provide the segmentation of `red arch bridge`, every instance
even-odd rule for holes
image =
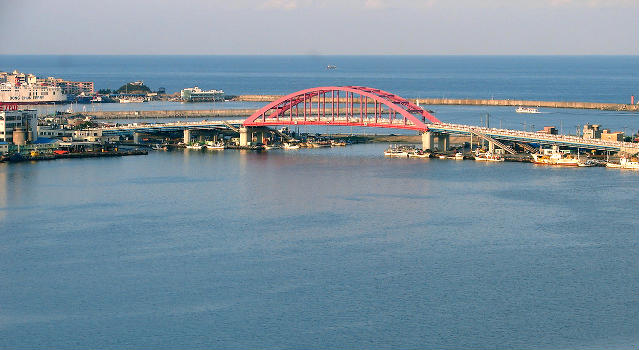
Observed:
[[[232,128],[240,133],[240,144],[247,147],[253,138],[252,134],[258,135],[258,143],[266,127],[288,125],[326,125],[368,127],[413,130],[422,134],[422,148],[427,149],[447,150],[449,135],[469,135],[488,141],[491,148],[495,146],[502,148],[507,152],[514,153],[508,144],[517,143],[532,151],[528,144],[543,145],[556,145],[574,148],[628,152],[633,154],[639,152],[639,144],[626,142],[604,141],[600,139],[587,139],[566,135],[553,135],[540,133],[506,129],[486,128],[478,126],[444,123],[419,106],[397,95],[378,89],[360,86],[328,86],[301,90],[282,97],[258,110],[245,120],[221,120],[194,122],[185,122],[145,125],[136,125],[101,128],[89,131],[106,135],[129,134],[184,130],[185,142],[190,139],[190,131],[200,129]]]

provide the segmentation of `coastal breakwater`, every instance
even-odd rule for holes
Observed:
[[[466,105],[489,106],[515,106],[534,107],[557,108],[588,109],[592,109],[618,111],[639,111],[639,104],[623,104],[611,103],[589,102],[557,101],[512,100],[510,99],[503,100],[489,99],[463,99],[441,98],[424,98],[412,99],[408,98],[410,102],[421,105]],[[271,102],[283,96],[277,95],[240,95],[233,98],[234,101],[253,102]],[[340,103],[346,103],[346,98],[340,98]],[[314,97],[311,101],[317,101]]]
[[[517,106],[551,108],[593,109],[615,111],[626,111],[635,112],[639,111],[639,105],[590,102],[541,101],[521,100],[468,99],[424,98],[408,100],[414,103],[423,106],[440,105],[464,105],[487,106]],[[227,117],[248,117],[257,110],[253,109],[221,109],[205,110],[156,110],[100,111],[76,113],[76,115],[89,115],[99,119],[127,119],[160,118],[204,118]],[[250,102],[262,102],[266,103],[274,101],[281,97],[280,95],[242,95],[233,97],[233,101]],[[340,98],[340,103],[346,103],[346,98]],[[359,114],[359,109],[355,108],[354,113]],[[345,112],[345,109],[340,108],[340,114]],[[317,98],[312,98],[311,102],[317,102]]]

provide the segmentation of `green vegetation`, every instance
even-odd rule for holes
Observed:
[[[85,121],[81,123],[74,126],[73,127],[74,130],[81,130],[85,129],[98,127],[98,123],[90,121]]]
[[[99,89],[98,92],[98,94],[105,95],[111,94],[112,92],[112,90],[110,89]]]
[[[151,91],[147,86],[143,84],[127,83],[115,91],[115,93],[141,94],[145,94],[151,92]]]

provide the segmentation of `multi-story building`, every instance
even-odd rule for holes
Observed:
[[[586,139],[599,139],[601,138],[602,130],[600,130],[600,125],[595,125],[587,124],[583,126],[583,138]]]
[[[25,144],[29,142],[37,140],[38,136],[37,123],[37,110],[18,110],[8,111],[0,110],[0,142],[4,142],[20,144]]]

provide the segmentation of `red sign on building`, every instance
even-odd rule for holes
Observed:
[[[14,111],[18,110],[18,104],[14,103],[4,103],[0,102],[0,111]]]

